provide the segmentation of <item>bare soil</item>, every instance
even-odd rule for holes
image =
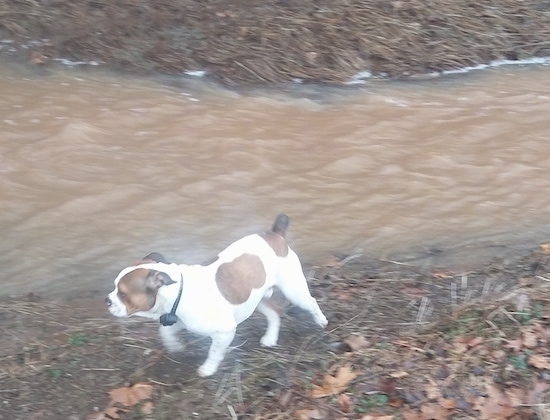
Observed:
[[[395,261],[369,260],[360,255],[330,259],[322,266],[310,268],[310,287],[330,321],[325,332],[316,328],[307,314],[284,305],[283,326],[278,349],[266,349],[259,346],[266,320],[255,315],[240,326],[230,354],[213,378],[201,379],[195,372],[205,356],[209,340],[186,334],[187,351],[175,356],[165,355],[157,338],[158,324],[138,319],[116,320],[109,316],[101,296],[58,304],[33,295],[0,302],[0,419],[9,419],[285,419],[545,419],[548,413],[546,394],[550,388],[550,298],[550,249],[538,248],[509,262],[496,259],[470,272],[451,272],[443,269],[427,270]],[[151,387],[152,394],[130,402],[115,396],[134,385]]]
[[[545,0],[367,0],[199,0],[0,0],[0,35],[25,46],[22,50],[27,60],[45,67],[56,57],[99,62],[114,68],[148,73],[153,72],[180,74],[185,71],[206,70],[213,79],[229,84],[261,84],[295,80],[334,83],[348,82],[357,72],[364,71],[383,77],[401,77],[435,72],[503,59],[513,60],[550,55],[550,2]]]

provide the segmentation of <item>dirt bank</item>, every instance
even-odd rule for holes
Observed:
[[[35,297],[0,301],[0,419],[18,420],[43,419],[259,419],[387,419],[547,419],[550,411],[547,394],[550,389],[550,300],[550,244],[508,261],[494,260],[467,272],[452,272],[444,269],[430,270],[400,262],[369,260],[363,257],[327,260],[324,266],[312,267],[311,289],[330,321],[325,332],[315,328],[309,316],[291,307],[285,310],[279,348],[269,350],[258,346],[266,321],[255,315],[240,326],[231,351],[214,377],[199,379],[195,370],[205,357],[208,341],[187,334],[187,351],[173,357],[163,353],[157,336],[157,323],[134,319],[119,321],[109,318],[102,296],[60,304]]]
[[[30,61],[46,65],[54,57],[99,61],[115,68],[144,72],[160,71],[175,74],[188,70],[205,70],[214,78],[229,84],[283,82],[298,78],[307,81],[339,83],[349,81],[358,71],[369,71],[376,75],[395,77],[445,70],[503,59],[511,60],[550,55],[550,1],[488,0],[394,0],[304,0],[299,2],[284,0],[122,0],[114,2],[103,0],[0,0],[0,30],[4,36],[20,42],[47,39],[44,43],[29,45],[25,53]]]

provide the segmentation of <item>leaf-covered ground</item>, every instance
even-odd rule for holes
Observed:
[[[442,269],[423,270],[397,261],[374,261],[360,255],[328,259],[324,265],[310,268],[310,287],[330,321],[325,332],[316,328],[308,315],[280,301],[285,313],[279,348],[267,349],[258,346],[266,321],[256,315],[241,325],[233,345],[219,372],[209,379],[198,378],[195,371],[205,356],[208,340],[186,334],[187,350],[178,356],[168,356],[162,351],[157,335],[158,324],[137,319],[111,320],[101,298],[73,300],[63,304],[46,301],[33,294],[17,300],[3,300],[0,307],[0,419],[19,419],[323,419],[548,419],[550,406],[550,249],[540,246],[528,255],[504,262],[495,260],[469,272],[453,272]]]
[[[0,0],[0,36],[14,40],[15,44],[5,45],[4,52],[19,49],[28,60],[47,68],[55,58],[101,62],[113,67],[135,71],[180,74],[184,71],[206,70],[211,77],[227,84],[261,84],[296,80],[332,83],[348,82],[359,72],[370,72],[377,76],[404,77],[470,66],[502,59],[513,60],[550,55],[550,2],[539,0],[391,0],[231,0]]]

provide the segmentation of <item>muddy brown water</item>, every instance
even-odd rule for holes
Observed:
[[[119,268],[154,250],[180,262],[201,262],[239,236],[269,227],[279,211],[291,215],[290,242],[306,263],[319,263],[332,251],[351,252],[359,248],[374,258],[405,258],[409,248],[419,250],[463,249],[462,262],[505,243],[531,243],[550,238],[550,67],[507,67],[419,82],[372,82],[350,89],[295,86],[242,92],[228,91],[199,80],[146,79],[66,68],[43,75],[2,66],[0,74],[0,294],[41,293],[52,295],[108,291]],[[486,238],[481,249],[474,238]]]

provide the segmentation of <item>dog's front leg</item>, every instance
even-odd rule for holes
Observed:
[[[184,328],[184,324],[179,320],[173,325],[169,326],[165,326],[161,325],[159,329],[159,333],[164,347],[168,352],[173,353],[185,350],[185,346],[182,340],[178,337],[178,333]]]
[[[211,335],[212,341],[206,361],[198,368],[198,375],[202,377],[210,376],[216,372],[227,351],[227,350],[235,335],[235,329],[227,332],[217,332]]]

